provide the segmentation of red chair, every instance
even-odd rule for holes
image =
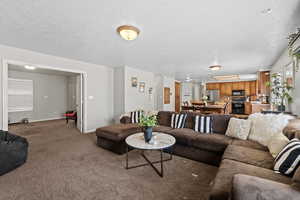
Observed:
[[[67,111],[64,115],[66,119],[66,123],[68,124],[69,120],[74,120],[75,121],[75,125],[77,125],[77,112],[75,111]]]

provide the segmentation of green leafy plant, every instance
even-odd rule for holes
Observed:
[[[140,117],[140,121],[139,125],[143,127],[153,127],[157,125],[157,116],[152,114],[148,114],[144,115],[144,114]]]
[[[282,78],[280,74],[276,73],[271,75],[271,82],[267,82],[266,85],[271,87],[272,97],[273,95],[272,102],[273,104],[278,105],[284,105],[286,100],[288,104],[289,104],[293,102],[293,99],[291,95],[291,90],[294,88],[285,82],[282,83]]]

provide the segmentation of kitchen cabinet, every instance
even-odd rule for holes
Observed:
[[[245,82],[243,81],[239,82],[232,82],[232,90],[244,90],[245,86],[245,84],[246,80]]]
[[[252,96],[256,96],[257,95],[256,90],[256,84],[257,86],[256,81],[249,81],[250,83],[250,95]]]
[[[251,82],[249,81],[245,81],[244,86],[245,94],[246,96],[250,96],[251,94]]]
[[[261,95],[270,96],[270,87],[266,85],[270,80],[270,71],[260,71],[259,73],[258,71],[257,87],[257,94]]]
[[[245,102],[245,114],[249,114],[248,115],[255,113],[258,113],[264,110],[266,110],[270,109],[270,104],[265,104],[254,102],[256,103],[250,102]]]
[[[220,88],[219,87],[219,83],[207,83],[206,85],[206,89],[209,90],[219,90]]]
[[[219,90],[220,92],[220,97],[228,96],[232,96],[232,90],[245,90],[245,95],[248,96],[252,96],[250,97],[254,100],[256,100],[257,92],[256,94],[257,89],[257,85],[256,81],[241,81],[237,82],[227,82],[211,83],[207,83],[206,86],[207,90]]]

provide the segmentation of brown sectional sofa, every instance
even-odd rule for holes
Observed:
[[[211,200],[226,200],[231,198],[240,199],[244,199],[241,191],[247,192],[249,188],[246,187],[242,188],[235,185],[235,182],[246,184],[244,180],[254,177],[263,178],[263,180],[268,179],[268,181],[275,181],[277,187],[283,184],[287,187],[292,190],[296,189],[293,194],[299,194],[300,200],[300,169],[295,174],[293,179],[276,173],[272,170],[274,160],[267,148],[255,142],[247,140],[241,140],[229,137],[225,135],[226,130],[230,119],[230,115],[210,115],[212,118],[212,126],[213,134],[208,134],[200,133],[193,130],[194,124],[194,117],[199,113],[188,113],[185,128],[179,129],[173,129],[170,127],[171,121],[171,116],[174,112],[162,111],[158,113],[158,126],[154,128],[154,131],[163,132],[172,135],[176,138],[176,143],[173,148],[173,154],[220,167],[213,184],[210,197]],[[104,148],[119,154],[125,153],[126,148],[125,139],[128,135],[142,131],[140,127],[136,124],[131,124],[129,117],[123,117],[120,124],[99,128],[96,132],[98,145]]]

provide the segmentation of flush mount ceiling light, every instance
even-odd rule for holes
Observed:
[[[219,70],[223,67],[220,65],[213,65],[209,67],[210,70],[215,71]]]
[[[272,13],[272,9],[270,8],[269,8],[262,10],[261,13],[264,14],[268,14]]]
[[[233,80],[240,79],[239,75],[226,75],[224,76],[214,76],[213,78],[217,80]]]
[[[30,70],[35,70],[36,68],[36,67],[28,65],[25,65],[24,68]]]
[[[128,25],[124,25],[119,27],[118,26],[117,31],[123,39],[128,40],[135,40],[139,34],[140,33],[139,29],[133,26]]]

